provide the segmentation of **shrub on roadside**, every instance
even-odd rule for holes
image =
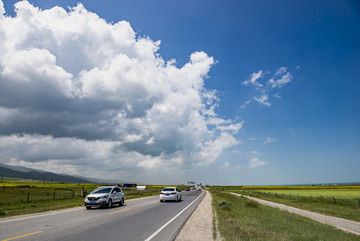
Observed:
[[[245,206],[247,207],[256,208],[260,205],[258,203],[254,201],[249,200],[245,202]]]
[[[6,215],[6,211],[1,209],[0,210],[0,216],[5,216]]]
[[[230,211],[232,208],[232,207],[231,203],[228,202],[224,200],[220,202],[219,205],[222,209]]]

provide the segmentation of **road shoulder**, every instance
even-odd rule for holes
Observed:
[[[210,193],[204,189],[205,196],[201,202],[185,224],[181,230],[179,234],[175,240],[178,241],[194,241],[213,240],[213,218],[212,199]]]

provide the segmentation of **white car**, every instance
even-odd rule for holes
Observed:
[[[92,192],[88,195],[86,197],[84,201],[84,204],[87,209],[89,209],[92,207],[100,207],[100,206],[109,208],[113,206],[113,204],[118,203],[121,207],[124,203],[124,194],[120,187],[116,186],[102,186],[97,188]]]
[[[160,193],[160,202],[167,201],[167,200],[180,201],[182,198],[182,194],[180,190],[175,187],[164,187]]]

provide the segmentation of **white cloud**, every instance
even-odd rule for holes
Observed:
[[[251,100],[247,100],[244,104],[240,106],[241,109],[245,109],[251,102],[253,100],[249,99]]]
[[[260,84],[257,80],[262,77],[263,77],[263,73],[261,69],[258,73],[255,73],[255,72],[252,74],[250,79],[243,82],[244,85],[248,85],[250,84],[256,86],[262,86],[262,84]]]
[[[268,144],[276,142],[276,139],[273,139],[269,137],[268,136],[264,142],[264,144]]]
[[[271,104],[272,103],[268,102],[268,95],[263,95],[259,97],[254,97],[254,100],[263,105],[267,106],[271,106]]]
[[[16,17],[6,16],[2,1],[0,1],[0,136],[1,161],[9,162],[74,174],[90,175],[99,171],[99,175],[116,177],[130,175],[134,178],[141,178],[142,170],[161,167],[171,169],[191,168],[212,163],[217,159],[224,150],[238,144],[238,140],[233,136],[242,128],[243,122],[238,123],[218,117],[216,110],[219,101],[215,90],[206,90],[204,81],[215,61],[204,52],[191,53],[189,62],[180,67],[175,66],[176,60],[165,61],[157,52],[160,47],[160,41],[154,41],[147,37],[138,37],[128,22],[108,23],[96,14],[89,11],[81,4],[67,10],[59,7],[43,10],[33,6],[27,1],[22,1],[15,4]],[[262,75],[261,71],[254,74],[251,80],[254,84]],[[155,175],[147,180],[156,180]]]
[[[269,99],[269,95],[280,100],[281,96],[278,92],[270,95],[276,89],[282,88],[292,80],[293,76],[288,72],[286,67],[280,67],[271,78],[264,82],[263,84],[258,81],[260,78],[265,79],[272,72],[265,72],[265,73],[261,70],[258,72],[251,75],[250,79],[243,82],[244,85],[250,85],[255,87],[255,92],[258,93],[257,96],[254,96],[253,99],[260,104],[270,107],[271,103]],[[242,109],[246,108],[251,102],[252,99],[248,100],[242,105],[239,107]]]
[[[281,67],[276,71],[275,76],[278,76],[282,75],[287,72],[287,68],[285,67]]]
[[[0,1],[0,17],[1,19],[2,15],[6,14],[5,13],[4,5],[2,1]]]
[[[204,161],[199,162],[199,165],[204,165],[209,164],[215,161],[220,155],[221,154],[220,150],[223,150],[234,146],[239,144],[240,142],[237,140],[231,135],[227,133],[223,133],[215,140],[206,142],[205,145],[199,146],[200,150],[199,154],[199,159]]]
[[[234,134],[237,134],[238,133],[240,129],[242,129],[244,123],[243,121],[235,124],[231,124],[226,126],[222,125],[218,125],[217,128],[218,129],[222,131],[230,131]]]
[[[270,83],[272,88],[281,87],[290,82],[292,78],[291,74],[289,72],[287,73],[283,75],[282,75],[280,79],[270,79],[269,82]]]
[[[268,163],[262,160],[257,157],[253,157],[247,164],[243,165],[231,165],[230,162],[226,161],[219,167],[219,170],[246,170],[260,167],[268,164]]]
[[[252,158],[249,164],[249,168],[254,168],[262,166],[267,164],[267,163],[263,161],[256,157]]]

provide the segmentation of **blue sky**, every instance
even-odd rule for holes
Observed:
[[[173,132],[172,120],[166,114],[157,120],[153,107],[159,105],[163,112],[172,106],[177,110],[191,108],[193,95],[182,95],[185,104],[178,106],[169,100],[175,98],[170,92],[181,87],[182,78],[166,77],[163,82],[154,84],[152,77],[148,77],[149,82],[138,82],[140,86],[156,86],[145,90],[151,98],[144,100],[131,87],[128,92],[119,92],[111,106],[126,103],[139,111],[128,112],[124,106],[117,108],[107,106],[107,115],[116,111],[125,115],[124,119],[109,119],[103,116],[104,100],[98,96],[107,94],[98,92],[100,84],[86,85],[104,79],[94,80],[90,76],[109,76],[110,70],[99,73],[93,70],[105,68],[103,62],[89,64],[86,56],[98,57],[72,51],[74,41],[60,39],[58,34],[53,38],[44,30],[53,18],[37,18],[43,28],[29,27],[39,38],[24,35],[22,42],[13,47],[9,43],[26,30],[10,35],[17,26],[14,20],[26,20],[32,17],[13,13],[15,1],[3,1],[5,13],[1,29],[8,34],[0,35],[5,40],[0,48],[4,56],[19,56],[2,58],[0,85],[9,89],[0,102],[0,111],[8,116],[0,123],[1,138],[0,142],[1,160],[5,163],[90,176],[117,178],[147,183],[184,183],[191,180],[208,184],[235,185],[256,185],[349,182],[360,182],[360,3],[356,1],[126,1],[99,0],[82,2],[85,12],[78,13],[83,16],[89,13],[95,14],[109,25],[114,25],[120,21],[127,21],[136,35],[135,44],[141,39],[148,39],[151,45],[157,41],[162,41],[152,54],[166,62],[175,59],[174,67],[179,69],[192,62],[191,72],[199,85],[196,94],[202,104],[210,101],[205,110],[200,107],[190,112],[198,117],[187,118],[189,114],[180,115],[178,125],[185,128]],[[72,98],[87,100],[91,108],[82,102],[78,105],[100,115],[91,119],[85,112],[73,119],[58,117],[70,106],[61,104],[39,107],[39,102],[66,103],[47,96],[36,78],[30,80],[35,91],[29,95],[14,90],[14,86],[29,88],[7,75],[9,70],[22,72],[24,64],[16,62],[28,56],[29,66],[34,56],[44,56],[39,61],[44,64],[48,54],[56,57],[56,64],[69,74],[70,83],[82,83],[79,96],[71,88]],[[75,7],[78,1],[34,1],[29,2],[40,11],[59,6],[71,12],[68,6]],[[140,66],[148,68],[141,55],[126,54],[129,49],[118,47],[111,56],[123,53],[141,62]],[[81,146],[81,152],[71,149],[69,156],[53,153],[66,147],[68,143]],[[97,124],[88,129],[83,127],[95,123],[114,123],[114,129],[105,130]],[[87,45],[92,39],[78,37],[76,46]],[[75,60],[83,61],[75,71],[66,60]],[[107,33],[92,31],[93,26],[82,25],[101,39]],[[163,83],[170,83],[169,91],[160,93],[154,90],[163,88]],[[59,23],[50,26],[53,32],[60,31]],[[16,126],[10,121],[16,117],[23,118]],[[166,136],[153,126],[164,126]],[[101,146],[108,146],[109,153],[103,155]],[[26,148],[28,155],[20,154],[20,146]],[[43,151],[44,140],[52,151]],[[126,85],[120,77],[117,82],[121,88]],[[85,69],[91,74],[82,76],[80,69]],[[30,118],[34,112],[48,114]],[[25,76],[39,76],[33,73],[24,71]],[[168,74],[165,63],[161,70]],[[18,9],[30,9],[23,4]],[[198,70],[196,63],[204,64]],[[208,111],[214,111],[211,115],[203,114]],[[61,72],[57,76],[69,76]],[[44,123],[37,127],[35,123]],[[5,24],[8,19],[12,24]]]

